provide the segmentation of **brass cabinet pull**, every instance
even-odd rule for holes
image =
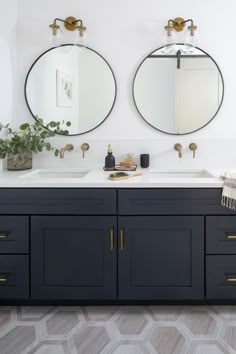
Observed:
[[[120,250],[123,251],[124,249],[124,231],[122,227],[120,230]]]
[[[7,278],[6,277],[2,277],[1,279],[0,277],[0,283],[2,283],[7,282]]]
[[[115,229],[111,228],[110,233],[110,250],[113,251],[114,249],[114,230]]]
[[[227,235],[226,238],[229,239],[236,239],[236,235]]]
[[[226,280],[229,282],[236,282],[236,278],[227,278]]]
[[[8,237],[8,235],[6,234],[2,234],[4,233],[0,234],[0,239],[4,239]]]

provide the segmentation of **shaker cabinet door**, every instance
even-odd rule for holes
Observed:
[[[125,300],[129,299],[138,300],[177,300],[203,299],[204,295],[204,217],[198,216],[179,216],[125,217],[119,217],[119,262],[118,277],[119,289],[118,293],[119,299]]]
[[[116,296],[116,266],[117,262],[116,255],[117,251],[116,242],[116,218],[111,216],[33,216],[31,219],[31,284],[31,291],[32,299],[58,299],[73,300],[80,299],[84,300],[101,299],[114,299]]]

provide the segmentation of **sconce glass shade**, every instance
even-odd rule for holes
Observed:
[[[75,45],[79,45],[85,47],[88,45],[87,32],[88,31],[83,31],[83,35],[82,36],[79,29],[78,29],[74,31],[73,36],[73,44]]]
[[[191,29],[192,28],[188,27],[185,32],[184,40],[184,44],[187,45],[194,47],[196,47],[198,45],[199,41],[199,35],[197,30],[195,29],[193,32],[194,35],[191,34]]]
[[[163,34],[162,32],[162,37],[161,39],[163,47],[161,50],[162,53],[165,54],[170,54],[175,52],[176,38],[176,34],[174,29],[169,30],[171,31],[171,35],[169,37],[167,29],[164,29]]]
[[[50,42],[53,47],[57,47],[61,45],[63,41],[63,33],[60,28],[61,27],[57,28],[56,32],[54,35],[53,30],[54,29],[50,28],[49,37]]]
[[[169,29],[171,35],[168,35],[168,30],[165,28],[162,35],[162,42],[164,46],[168,46],[176,43],[176,34],[174,29],[173,28]]]

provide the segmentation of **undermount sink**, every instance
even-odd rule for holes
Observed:
[[[211,173],[206,170],[161,170],[156,169],[155,171],[154,169],[150,171],[152,177],[159,178],[204,178],[212,178],[214,177]]]
[[[52,178],[50,179],[71,178],[82,178],[86,176],[90,171],[89,170],[75,169],[65,169],[61,170],[57,169],[39,169],[25,174],[20,177],[21,178],[30,178],[34,179],[36,178],[45,179]]]

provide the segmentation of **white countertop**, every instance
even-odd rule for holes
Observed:
[[[214,176],[207,178],[175,177],[177,178],[169,177],[170,178],[165,177],[159,178],[154,175],[150,169],[139,169],[135,172],[142,172],[143,176],[138,176],[123,180],[113,181],[109,180],[108,177],[111,172],[105,172],[101,169],[91,169],[84,177],[78,178],[41,178],[37,177],[37,170],[31,170],[18,172],[14,171],[4,171],[0,173],[0,188],[221,188],[223,185],[223,181],[220,177],[224,171],[235,172],[236,169],[206,170]],[[70,169],[70,171],[84,171],[79,169]],[[56,172],[58,169],[47,169]],[[31,178],[26,176],[31,172]],[[184,172],[189,170],[180,170]],[[61,169],[60,172],[65,171]]]

